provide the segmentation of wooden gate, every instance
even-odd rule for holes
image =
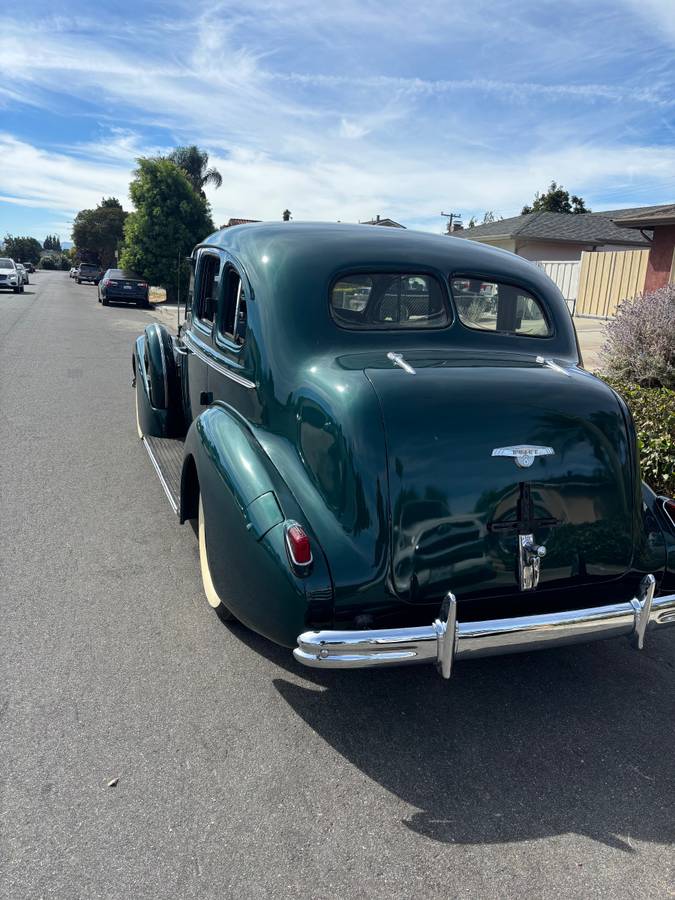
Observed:
[[[622,300],[631,298],[642,292],[644,288],[649,253],[649,249],[639,250],[595,252],[582,252],[578,291],[575,315],[609,318],[615,314],[617,306]]]

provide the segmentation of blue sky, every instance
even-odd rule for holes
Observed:
[[[135,158],[192,142],[206,149],[225,179],[221,189],[208,191],[217,225],[230,217],[277,218],[287,206],[295,218],[353,221],[383,214],[412,227],[441,231],[440,210],[482,217],[485,209],[509,217],[554,178],[597,210],[675,201],[675,2],[671,0],[554,0],[427,0],[417,5],[399,0],[255,0],[88,3],[72,0],[56,12],[54,3],[26,2],[17,14],[3,14],[0,62],[0,235],[57,233],[67,240],[75,212],[114,194],[130,209],[127,189]]]

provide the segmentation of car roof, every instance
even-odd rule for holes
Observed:
[[[391,272],[436,274],[445,283],[450,276],[466,276],[515,284],[545,299],[553,320],[555,335],[537,350],[572,357],[577,351],[570,315],[561,294],[541,268],[514,253],[456,237],[374,225],[312,222],[275,222],[234,226],[214,232],[199,246],[221,248],[237,262],[248,283],[253,301],[259,296],[267,309],[266,324],[279,339],[281,323],[295,343],[305,340],[308,347],[314,343],[349,339],[337,335],[328,311],[330,286],[336,279],[349,273]],[[393,344],[412,339],[401,330],[395,334],[388,330],[381,339],[373,332],[358,340],[374,345],[380,340]],[[514,339],[507,335],[505,347],[521,344],[531,353],[537,342],[533,337]],[[453,341],[468,343],[486,338],[461,335],[454,329]],[[424,338],[425,345],[446,340],[439,328],[437,339],[429,335]],[[495,346],[502,340],[494,339]]]
[[[362,266],[390,264],[396,268],[426,266],[449,272],[478,272],[529,279],[536,268],[528,261],[508,251],[446,235],[361,224],[314,222],[274,222],[240,225],[219,230],[204,240],[203,245],[213,245],[234,251],[244,266],[256,268],[264,256],[270,263],[274,254],[276,264],[293,267],[300,273],[304,268],[322,266],[327,270]]]

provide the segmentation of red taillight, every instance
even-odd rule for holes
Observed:
[[[286,544],[290,560],[296,566],[305,567],[311,564],[312,560],[311,546],[309,538],[302,527],[296,523],[290,523],[286,528]]]
[[[140,282],[139,285],[140,288],[146,289],[148,288],[148,284],[146,283]]]

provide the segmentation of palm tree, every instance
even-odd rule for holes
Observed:
[[[219,188],[222,184],[222,177],[216,168],[208,168],[208,153],[199,149],[195,144],[187,147],[179,147],[170,153],[168,158],[179,168],[184,172],[195,191],[204,197],[204,187],[208,184]]]

